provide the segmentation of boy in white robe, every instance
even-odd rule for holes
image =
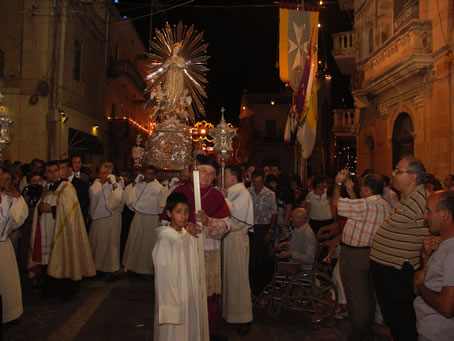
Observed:
[[[130,270],[136,273],[149,275],[154,273],[153,266],[152,251],[157,239],[156,230],[159,225],[159,215],[160,213],[158,200],[159,194],[163,187],[156,179],[157,169],[153,166],[149,166],[145,169],[144,176],[139,174],[134,182],[128,185],[123,192],[124,202],[135,214],[131,224],[126,245],[122,263],[126,271]]]
[[[23,312],[21,287],[19,273],[15,254],[10,240],[8,236],[12,231],[22,225],[28,215],[28,208],[26,203],[23,198],[19,193],[12,185],[11,174],[5,171],[0,173],[0,187],[2,191],[0,195],[0,257],[1,261],[0,272],[0,294],[2,305],[0,309],[2,309],[2,320],[0,324],[12,321],[20,317]]]
[[[170,226],[162,226],[157,229],[158,239],[153,251],[153,257],[155,269],[155,310],[154,341],[172,340],[185,341],[202,340],[203,321],[201,317],[201,310],[202,298],[200,294],[197,246],[197,240],[187,232],[189,213],[189,206],[187,197],[181,193],[173,193],[168,197],[166,205],[167,214],[170,219]]]

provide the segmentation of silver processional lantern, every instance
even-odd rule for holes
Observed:
[[[2,157],[2,152],[4,148],[8,146],[11,142],[11,139],[9,135],[9,130],[14,121],[7,115],[1,102],[4,96],[0,93],[0,160]]]
[[[142,167],[142,163],[144,158],[145,152],[145,148],[141,146],[142,138],[140,134],[138,134],[136,138],[136,143],[137,145],[132,148],[132,157],[134,161],[134,167],[138,169]]]
[[[237,135],[236,129],[230,126],[225,122],[224,115],[225,109],[222,107],[221,111],[222,115],[219,124],[215,128],[210,131],[210,134],[213,138],[214,147],[213,150],[218,156],[221,162],[221,171],[222,187],[224,187],[224,175],[225,161],[233,155],[233,149],[232,144],[233,138]]]

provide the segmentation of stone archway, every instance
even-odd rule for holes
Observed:
[[[403,112],[398,115],[396,120],[394,124],[392,138],[392,149],[393,153],[392,158],[392,164],[393,168],[395,167],[401,158],[405,155],[414,155],[414,129],[413,122],[409,114],[405,112]]]

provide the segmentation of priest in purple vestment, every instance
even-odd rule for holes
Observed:
[[[221,240],[230,230],[229,219],[230,215],[230,211],[221,192],[214,188],[212,184],[216,177],[216,173],[219,168],[219,165],[213,156],[197,155],[196,161],[199,172],[202,210],[195,213],[194,187],[192,182],[183,184],[176,188],[174,192],[185,194],[189,201],[190,211],[189,222],[195,223],[197,221],[202,222],[206,229],[205,242],[204,246],[205,254],[205,265],[208,305],[209,330],[211,339],[222,339],[220,332],[221,317],[220,312],[221,284]],[[201,232],[201,229],[191,228],[188,232],[195,236]],[[165,222],[168,218],[165,209],[161,216],[161,220]]]

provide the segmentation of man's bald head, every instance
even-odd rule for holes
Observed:
[[[291,218],[292,224],[294,228],[298,228],[301,227],[307,223],[308,219],[308,211],[304,208],[297,208],[293,210],[291,214]]]
[[[426,208],[424,217],[425,223],[429,226],[430,230],[433,234],[441,234],[444,240],[448,237],[454,236],[454,191],[444,190],[431,193],[427,199],[426,204]]]

